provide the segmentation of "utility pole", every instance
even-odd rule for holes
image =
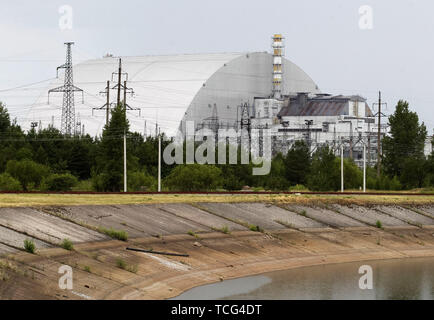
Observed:
[[[366,146],[363,140],[363,192],[366,192]]]
[[[378,124],[377,151],[378,155],[377,156],[377,176],[379,179],[381,172],[381,107],[382,103],[381,98],[381,91],[379,91],[379,96],[378,109],[379,107],[378,114]]]
[[[118,79],[117,92],[117,103],[119,106],[120,102],[121,89],[122,67],[122,60],[123,59],[119,58]]]
[[[378,121],[377,150],[377,177],[380,177],[381,173],[381,153],[382,155],[381,148],[381,118],[383,114],[382,115],[381,109],[383,105],[387,105],[387,103],[382,103],[381,91],[379,91],[378,110],[378,114],[377,112],[378,117]]]
[[[352,122],[351,120],[349,121],[350,125],[350,142],[349,140],[350,146],[349,155],[350,159],[353,159],[353,129]]]
[[[126,95],[128,92],[132,96],[134,95],[134,91],[132,88],[128,88],[126,84],[128,80],[128,73],[122,71],[122,60],[120,57],[119,62],[118,72],[112,72],[112,80],[115,84],[117,79],[117,83],[114,87],[110,87],[110,81],[107,81],[107,87],[105,88],[105,92],[99,92],[102,94],[106,94],[107,101],[102,107],[94,108],[92,110],[92,116],[93,114],[93,110],[99,110],[106,109],[106,124],[109,124],[110,110],[113,103],[110,103],[110,90],[117,90],[117,105],[121,105],[121,91],[124,90],[124,96],[123,98],[125,110],[139,110],[139,118],[141,114],[141,108],[133,108],[129,106],[126,102]],[[122,83],[122,78],[123,76],[126,80]]]
[[[343,194],[344,190],[344,148],[342,143],[341,145],[341,191]]]
[[[126,194],[127,190],[127,156],[126,139],[126,130],[124,130],[124,164],[124,191]]]
[[[106,125],[110,124],[109,123],[110,115],[110,106],[111,108],[110,99],[110,81],[107,81],[107,85],[105,89],[106,90],[99,93],[101,94],[105,94],[106,96],[106,102],[102,107],[92,108],[92,117],[93,115],[93,111],[96,110],[101,110],[105,109],[106,113]]]
[[[106,94],[107,101],[106,102],[106,124],[108,127],[109,122],[110,108],[110,82],[108,79],[107,83]]]
[[[161,134],[159,128],[158,131],[158,192],[161,192]]]
[[[307,127],[308,133],[307,142],[309,150],[310,153],[311,150],[311,132],[310,128],[313,124],[314,121],[312,120],[305,120],[305,123]]]
[[[371,135],[370,122],[368,122],[368,165],[372,164],[371,163]]]
[[[127,190],[127,155],[126,136],[126,124],[127,122],[126,109],[127,104],[126,103],[126,90],[127,92],[126,80],[124,83],[124,92],[123,109],[125,118],[125,122],[124,125],[125,125],[123,141],[124,139],[124,191],[126,194]],[[120,89],[120,84],[118,88],[118,94]],[[119,97],[118,95],[118,99],[119,101]],[[119,73],[121,71],[120,69]]]

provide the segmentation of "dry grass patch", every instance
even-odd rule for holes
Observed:
[[[434,196],[382,195],[311,195],[279,194],[250,194],[246,192],[246,194],[174,194],[133,195],[129,194],[124,195],[120,194],[9,194],[0,194],[0,207],[19,207],[42,206],[66,206],[89,205],[111,205],[134,204],[188,203],[215,202],[223,202],[227,203],[240,202],[290,203],[303,205],[321,203],[334,203],[346,205],[350,204],[361,205],[379,205],[384,204],[407,205],[434,204]]]

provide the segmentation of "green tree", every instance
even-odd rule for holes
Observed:
[[[296,141],[287,154],[284,161],[285,165],[286,179],[289,181],[290,185],[302,185],[306,184],[306,180],[310,170],[311,161],[310,156],[309,148],[304,141]]]
[[[290,186],[288,181],[286,178],[286,174],[285,159],[281,153],[279,153],[272,159],[271,166],[270,174],[264,177],[265,181],[265,187],[272,190],[287,190]]]
[[[423,156],[413,158],[411,157],[403,159],[402,170],[400,180],[402,184],[405,189],[420,188],[424,187],[424,181],[427,173],[426,169],[427,165],[427,161]]]
[[[352,159],[344,159],[344,183],[345,189],[358,189],[363,186],[363,174],[359,167],[358,167]],[[335,160],[336,162],[335,166],[340,169],[341,164],[341,160],[337,158]],[[340,176],[340,172],[339,170],[339,174]]]
[[[157,183],[158,183],[156,178],[150,175],[145,171],[138,171],[134,172],[129,172],[128,175],[128,190],[133,191],[156,191],[157,189]]]
[[[419,119],[417,113],[410,111],[408,102],[400,100],[397,105],[394,114],[389,117],[390,135],[383,138],[383,163],[386,174],[392,177],[395,176],[401,177],[408,158],[417,159],[418,162],[424,159],[424,145],[427,134],[426,128],[423,122],[419,125]],[[405,177],[407,185],[416,185],[420,184],[416,175],[410,174]],[[412,176],[415,180],[409,181],[409,180]],[[410,167],[407,164],[407,169]]]
[[[54,174],[50,175],[44,179],[43,180],[41,184],[41,189],[49,191],[70,191],[72,187],[76,186],[78,183],[78,181],[76,177],[72,175],[67,173],[68,174]]]
[[[116,192],[123,189],[123,159],[124,155],[123,150],[123,139],[124,133],[129,133],[129,123],[125,113],[125,109],[121,103],[113,109],[111,113],[111,118],[109,124],[105,126],[102,134],[102,138],[99,144],[98,149],[96,167],[94,172],[93,181],[95,189],[99,191],[109,191]],[[133,171],[137,168],[138,160],[131,152],[131,144],[127,142],[127,165],[128,169]]]
[[[0,174],[0,191],[21,191],[22,189],[22,187],[20,183],[17,179],[15,179],[10,175],[7,173],[2,173],[4,174]]]
[[[0,103],[0,134],[2,135],[9,132],[9,130],[11,125],[10,116],[7,109],[3,103],[1,101]]]
[[[319,148],[314,154],[312,161],[311,169],[307,179],[307,185],[310,190],[315,191],[337,191],[340,187],[340,172],[339,161],[337,161],[335,156],[328,146]]]
[[[211,165],[190,164],[188,165],[178,165],[169,175],[164,181],[165,186],[174,191],[210,191],[215,190],[222,185],[223,181],[221,170],[215,166]]]
[[[49,168],[43,165],[34,162],[30,160],[24,160],[20,161],[12,160],[7,163],[6,172],[16,179],[21,183],[23,190],[27,191],[30,186],[38,187],[44,177],[48,176],[49,172]]]

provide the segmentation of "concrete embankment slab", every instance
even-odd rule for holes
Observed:
[[[434,206],[417,206],[413,208],[416,209],[414,210],[420,211],[424,214],[434,219]]]
[[[15,253],[19,251],[18,250],[9,246],[5,245],[1,243],[0,244],[0,255],[11,253]]]
[[[285,205],[289,210],[301,214],[305,215],[310,218],[314,219],[326,225],[334,227],[360,227],[367,226],[362,223],[354,219],[350,218],[346,216],[333,211],[316,207],[312,207],[296,205]]]
[[[65,208],[65,214],[73,220],[82,221],[92,226],[117,229],[126,231],[132,237],[138,237],[173,234],[184,234],[190,231],[198,232],[205,231],[211,231],[211,229],[199,223],[176,216],[173,214],[160,209],[157,205],[124,205],[120,206],[89,206],[71,207]]]
[[[257,210],[253,211],[245,207],[238,203],[200,203],[200,206],[205,208],[206,210],[215,214],[241,223],[242,224],[247,224],[257,226],[265,230],[282,229],[283,227],[280,223],[274,222],[272,218],[268,215],[268,211],[257,212]]]
[[[69,239],[74,242],[87,242],[107,239],[107,237],[97,232],[67,221],[33,208],[0,208],[0,225],[10,228],[18,232],[27,234],[51,243],[58,243],[65,239]]]
[[[38,248],[47,248],[51,246],[48,243],[38,240],[32,237],[15,231],[4,227],[0,226],[0,241],[3,246],[4,247],[0,247],[0,254],[9,252],[15,249],[12,247],[19,248],[24,248],[24,240],[28,239],[33,241],[37,249]]]
[[[434,220],[428,217],[411,210],[398,206],[376,206],[375,208],[380,211],[388,214],[399,219],[411,223],[409,224],[426,225],[434,225]]]
[[[293,212],[277,206],[269,204],[263,203],[240,203],[235,205],[237,207],[245,211],[253,212],[256,215],[275,222],[279,222],[285,225],[290,226],[297,228],[321,228],[326,226],[321,223]]]
[[[194,221],[210,228],[217,229],[221,229],[226,227],[230,230],[246,230],[246,227],[239,224],[234,223],[230,221],[207,212],[188,204],[177,203],[179,204],[168,204],[156,205],[161,210],[165,211],[189,220]]]
[[[372,226],[376,225],[377,221],[381,222],[383,226],[409,226],[407,223],[394,217],[388,215],[380,212],[372,208],[365,207],[353,205],[345,206],[340,205],[336,204],[331,205],[339,212],[343,214],[368,224]]]

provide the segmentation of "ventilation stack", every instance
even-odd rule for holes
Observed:
[[[282,68],[284,52],[284,39],[281,34],[275,34],[272,39],[273,40],[272,44],[273,54],[273,82],[272,97],[276,99],[281,99],[282,95],[282,84],[283,68]]]

